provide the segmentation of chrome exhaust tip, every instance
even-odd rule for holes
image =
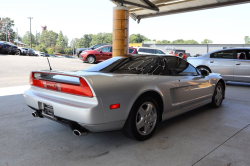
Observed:
[[[89,133],[85,132],[82,132],[76,129],[74,129],[73,132],[74,135],[77,136],[87,135]]]
[[[34,117],[38,117],[38,116],[37,112],[33,112],[32,115]]]

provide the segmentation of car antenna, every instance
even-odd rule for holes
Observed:
[[[52,70],[48,57],[47,58],[50,69],[51,72]]]

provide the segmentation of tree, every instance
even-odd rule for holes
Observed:
[[[179,39],[172,41],[172,44],[184,44],[185,41],[182,39]]]
[[[193,40],[188,40],[184,41],[184,44],[199,44],[197,41]]]
[[[209,44],[213,43],[213,41],[208,39],[204,39],[201,43],[202,44]]]
[[[142,43],[145,41],[151,40],[146,37],[140,34],[131,34],[129,38],[129,43]]]
[[[44,30],[41,35],[40,38],[40,42],[42,45],[43,43],[46,48],[48,47],[55,46],[57,41],[58,34],[57,33],[52,31]]]
[[[76,46],[76,48],[85,48],[85,39],[84,38],[80,38],[77,43]]]
[[[5,17],[7,18],[2,18],[0,21],[0,41],[6,41],[6,34],[7,33],[9,32],[6,32],[6,27],[7,25],[7,31],[9,31],[10,35],[10,40],[12,41],[14,41],[14,40],[16,36],[16,32],[14,32],[13,28],[15,24],[14,25],[14,20],[9,19],[11,18]],[[9,39],[7,39],[8,42],[9,40]]]
[[[62,32],[61,30],[57,38],[56,46],[59,47],[60,47],[64,48],[66,44],[65,38],[64,37]]]
[[[28,30],[23,37],[22,42],[28,45],[30,45],[30,33]],[[31,35],[31,39],[33,44],[35,44],[35,37],[32,33]]]
[[[71,54],[72,52],[71,53],[71,48],[69,47],[65,48],[64,47],[64,52],[67,54]]]
[[[250,44],[250,37],[249,36],[245,36],[244,41],[245,39],[245,44]]]
[[[85,41],[85,45],[88,49],[90,46],[90,44],[93,38],[93,35],[91,34],[85,34],[83,37]]]
[[[98,33],[97,35],[93,35],[92,39],[90,43],[90,45],[101,44],[101,43],[110,44],[112,43],[112,33]],[[86,42],[84,38],[85,44]]]
[[[167,40],[162,40],[161,43],[164,44],[170,44],[172,42]]]
[[[46,49],[48,54],[53,54],[54,51],[53,48],[49,47]]]

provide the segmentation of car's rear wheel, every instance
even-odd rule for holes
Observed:
[[[15,55],[21,55],[21,52],[19,51],[17,51]]]
[[[89,55],[87,58],[88,63],[92,63],[91,64],[95,63],[96,60],[94,56],[93,55]]]
[[[212,101],[211,105],[216,108],[220,107],[222,103],[224,96],[225,89],[224,88],[221,82],[218,82],[216,86],[212,100]]]
[[[123,133],[128,137],[136,140],[143,141],[149,139],[154,133],[156,129],[158,124],[159,114],[159,108],[157,103],[153,98],[149,97],[143,97],[136,102],[132,108],[127,120],[123,128]]]
[[[211,73],[211,70],[207,67],[201,66],[196,68],[201,71],[202,70],[204,70],[208,72],[209,73]]]

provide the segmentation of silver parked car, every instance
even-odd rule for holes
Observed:
[[[211,73],[211,72],[216,73],[220,73],[223,78],[227,81],[233,81],[250,82],[250,48],[232,48],[228,49],[223,49],[210,52],[199,57],[193,58],[188,58],[188,62],[195,66],[196,67],[200,70],[205,70]]]
[[[78,136],[83,135],[89,132],[97,132],[117,130],[122,129],[123,133],[130,138],[138,140],[145,140],[151,137],[155,131],[159,122],[170,118],[210,103],[215,107],[220,107],[225,95],[225,82],[219,74],[210,74],[205,71],[201,72],[184,60],[178,57],[172,56],[152,56],[148,55],[138,56],[125,57],[115,57],[84,70],[71,72],[53,71],[33,71],[30,76],[30,89],[24,92],[25,103],[36,112],[31,113],[34,117],[47,118],[68,125],[72,129],[74,134]]]

